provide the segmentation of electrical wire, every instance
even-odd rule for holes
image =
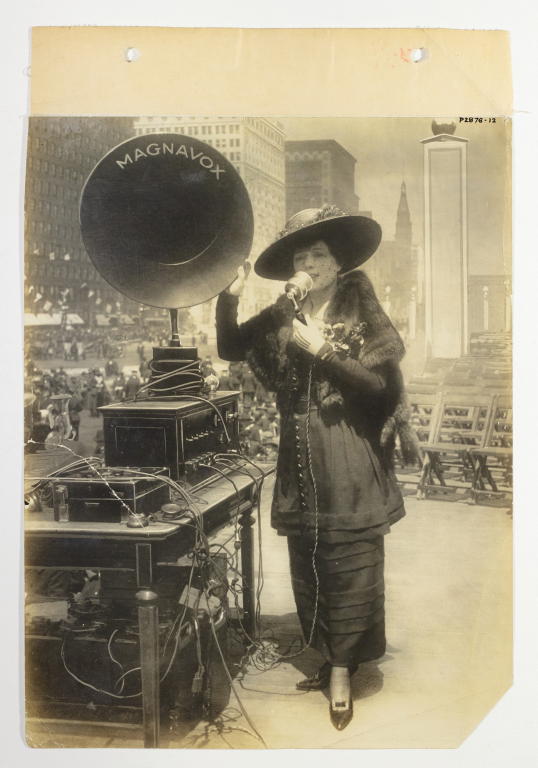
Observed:
[[[235,520],[234,537],[236,542],[238,541],[237,530],[238,532],[239,519],[239,515],[241,502],[241,498],[239,490],[237,484],[225,473],[213,464],[209,465],[205,464],[199,464],[199,466],[215,470],[218,474],[231,483],[234,489],[236,496],[237,504],[236,509]],[[237,554],[238,550],[236,548],[236,568],[238,565]]]
[[[202,514],[196,504],[203,500],[197,499],[177,482],[168,477],[130,468],[125,468],[126,474],[142,477],[153,477],[165,482],[189,504],[190,509],[197,532],[206,547],[209,559],[212,563],[210,544],[204,532]],[[261,510],[261,490],[264,478],[264,471],[254,462],[241,453],[218,453],[213,457],[214,463],[224,463],[225,467],[232,463],[233,470],[241,474],[246,474],[254,481],[257,492],[257,509],[259,514]],[[269,669],[281,659],[288,655],[277,654],[271,653],[272,659],[267,659],[267,640],[258,641],[251,639],[240,621],[243,633],[255,649],[256,654],[261,655],[261,660],[255,662],[255,666],[261,670],[267,669],[267,660],[270,664]],[[261,604],[260,599],[263,586],[263,567],[262,554],[261,525],[258,525],[258,534],[259,559],[258,566],[258,584],[256,592],[256,618],[259,622],[261,615]],[[186,395],[178,395],[174,399],[192,400],[194,399],[207,404],[216,412],[222,424],[227,441],[231,444],[231,439],[221,412],[211,401],[203,397],[190,394]],[[78,455],[67,446],[61,445],[59,447],[69,451],[81,460],[74,463],[77,467],[86,465],[106,483],[106,479],[101,475],[98,468],[92,462],[96,461],[100,466],[103,461],[94,457],[90,460]],[[188,596],[187,603],[182,614],[175,637],[175,645],[170,661],[162,679],[167,676],[175,659],[188,604]],[[201,466],[212,469],[233,485],[238,502],[237,508],[239,512],[240,498],[239,489],[232,479],[214,464],[209,465],[203,464]],[[228,565],[237,575],[242,576],[240,570],[229,561],[235,559],[226,548],[219,544],[219,548],[226,552]],[[84,685],[91,687],[96,690],[100,690],[76,677],[66,666],[64,649],[62,645],[62,660],[68,672]],[[163,656],[174,631],[174,626],[179,616],[178,612],[167,638],[163,652]],[[238,589],[234,584],[229,589],[234,595],[237,608],[238,606],[238,595],[242,593],[242,589]],[[124,673],[116,682],[116,686],[128,676],[141,668],[134,668]],[[249,464],[260,474],[257,478],[247,470],[244,463],[239,464],[240,460]],[[177,375],[178,371],[163,375],[161,381]],[[237,526],[238,514],[235,514],[236,522],[234,537],[237,541]],[[123,699],[125,695],[121,696],[105,691],[99,691]],[[189,594],[194,564],[194,560],[189,582],[188,594]],[[145,385],[138,392],[147,390],[149,386]],[[309,640],[309,645],[312,639],[314,622]],[[314,484],[315,482],[312,473],[311,463],[309,467]],[[237,565],[237,547],[234,553]],[[315,569],[315,552],[313,558],[313,566]],[[135,697],[142,694],[131,694],[130,697]],[[223,659],[222,652],[219,645],[218,649]],[[61,471],[66,472],[65,467]],[[132,514],[130,507],[128,512]],[[307,645],[299,653],[306,649]],[[234,691],[236,697],[238,692]],[[214,627],[212,622],[213,632]]]
[[[220,657],[222,662],[224,671],[238,704],[242,714],[257,738],[267,750],[268,747],[265,741],[254,724],[247,712],[236,689],[233,679],[226,663],[225,657],[220,644],[214,624],[213,617],[209,614],[209,621],[213,637]],[[206,595],[206,600],[208,600],[207,590],[204,587],[204,592]]]
[[[157,361],[151,360],[149,366],[152,374],[154,374],[149,382],[140,386],[134,400],[138,399],[140,392],[147,392],[151,395],[162,396],[164,392],[170,391],[175,393],[179,390],[188,392],[191,388],[196,393],[204,383],[204,378],[200,372],[199,362],[195,360],[189,361],[169,372],[160,372],[156,370],[155,363],[168,363],[172,362],[177,364],[178,360],[170,359],[168,360],[165,359]],[[188,377],[189,381],[169,387],[156,387],[155,385],[176,377]]]
[[[319,511],[317,487],[312,464],[310,437],[310,414],[313,370],[315,362],[313,360],[309,367],[307,383],[307,409],[305,423],[306,461],[312,485],[314,504],[315,525],[314,530],[314,543],[311,560],[315,583],[315,597],[313,617],[308,639],[297,652],[289,653],[294,641],[290,644],[285,653],[279,653],[273,650],[260,639],[253,640],[240,624],[253,649],[249,655],[249,660],[258,668],[267,670],[275,667],[282,661],[297,657],[306,651],[312,644],[316,628],[319,605],[320,586],[316,558],[319,541]],[[246,457],[240,454],[217,454],[217,456],[237,456],[249,461]],[[261,525],[259,525],[259,556],[261,556],[261,540],[260,533]],[[254,462],[250,462],[259,469]],[[261,605],[259,610],[261,615]]]
[[[183,624],[189,605],[189,597],[191,588],[195,565],[196,564],[194,559],[191,567],[183,611],[177,631],[175,634],[175,642],[174,649],[167,668],[160,680],[162,683],[169,673],[173,663],[176,657],[179,646],[179,640]],[[163,656],[166,651],[170,638],[174,631],[173,627],[178,618],[176,617],[165,643],[163,651]]]
[[[136,515],[133,511],[118,494],[107,481],[105,477],[100,472],[96,465],[89,460],[74,451],[68,446],[62,444],[57,446],[68,451],[80,459],[102,480],[109,489],[111,493],[126,511],[128,515],[132,516]],[[56,474],[56,477],[61,476]],[[32,440],[27,442],[33,442]]]
[[[235,468],[235,471],[245,474],[252,479],[256,487],[256,496],[258,519],[258,573],[256,589],[256,599],[255,620],[256,626],[261,626],[261,596],[264,584],[263,569],[263,554],[262,541],[261,518],[261,492],[265,476],[262,470],[252,462],[250,462],[261,474],[257,479],[241,465],[241,469]],[[216,459],[219,461],[232,461],[226,458]]]
[[[68,666],[65,655],[65,651],[67,632],[64,636],[60,650],[60,655],[64,668],[68,675],[74,679],[80,684],[98,693],[110,696],[110,697],[121,700],[136,698],[142,695],[142,691],[132,694],[117,694],[97,687],[87,681],[85,681],[76,675]],[[116,685],[125,676],[125,674],[116,681]]]
[[[119,667],[122,673],[122,678],[124,670],[123,666],[114,656],[112,652],[112,642],[115,636],[119,631],[119,629],[115,629],[111,634],[109,639],[107,643],[107,650],[111,661]],[[121,679],[121,686],[119,689],[119,693],[122,693],[124,688],[124,681],[125,680]],[[116,681],[115,686],[119,685]]]
[[[233,442],[230,436],[224,419],[218,407],[210,400],[198,394],[176,394],[178,395],[163,396],[161,399],[185,400],[190,401],[195,400],[209,405],[217,414],[221,422],[226,438],[227,443],[230,444]],[[124,403],[135,402],[139,401],[138,395],[142,388],[140,388],[136,396],[132,399],[123,401]],[[172,373],[167,375],[168,377],[174,374]],[[144,385],[145,388],[148,385]]]

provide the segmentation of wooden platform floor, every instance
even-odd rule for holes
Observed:
[[[421,500],[406,497],[407,515],[386,538],[386,602],[388,650],[383,660],[363,665],[353,679],[355,717],[345,731],[337,732],[329,722],[327,694],[322,692],[302,693],[295,690],[295,681],[314,671],[319,662],[313,650],[263,673],[250,664],[243,675],[233,666],[234,686],[249,717],[268,748],[445,748],[458,746],[508,688],[511,681],[512,584],[511,579],[511,519],[506,508],[472,505],[463,501]],[[264,490],[261,524],[264,585],[261,597],[262,621],[265,637],[275,637],[281,652],[299,633],[288,573],[286,540],[276,535],[269,526],[271,479]],[[236,749],[263,749],[263,744],[254,737],[232,691],[228,704],[214,723],[196,721],[163,734],[163,748]],[[27,727],[27,743],[36,747],[141,748],[141,731],[45,723]]]

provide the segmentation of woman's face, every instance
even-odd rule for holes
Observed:
[[[326,288],[336,281],[340,266],[324,241],[320,240],[301,247],[294,253],[293,260],[294,271],[304,271],[312,277],[314,291]]]

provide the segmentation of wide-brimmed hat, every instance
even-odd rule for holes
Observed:
[[[261,253],[254,265],[255,272],[262,277],[278,280],[287,280],[294,274],[293,259],[294,250],[306,241],[318,239],[327,241],[331,251],[340,264],[340,272],[346,272],[364,263],[376,250],[381,240],[382,231],[380,225],[375,220],[363,216],[347,214],[332,204],[318,208],[304,209],[290,218],[273,243]]]

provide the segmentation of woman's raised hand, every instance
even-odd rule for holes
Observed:
[[[246,281],[250,272],[251,268],[250,262],[246,261],[238,268],[237,276],[230,286],[226,289],[229,294],[239,297],[242,293],[244,289]]]

